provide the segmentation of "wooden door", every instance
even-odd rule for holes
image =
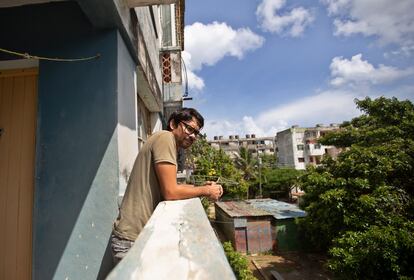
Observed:
[[[33,206],[36,126],[37,112],[37,69],[5,70],[0,70],[0,189],[0,279],[31,279],[32,269],[32,220]]]

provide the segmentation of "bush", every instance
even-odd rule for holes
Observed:
[[[339,238],[334,240],[334,246],[329,252],[332,257],[328,263],[328,267],[334,272],[338,279],[408,279],[414,275],[414,268],[411,263],[414,259],[414,222],[409,222],[398,228],[390,226],[384,227],[373,226],[368,230],[364,232],[347,232]]]
[[[238,252],[234,250],[233,246],[232,246],[231,242],[224,242],[223,245],[224,250],[227,258],[238,280],[252,280],[256,279],[248,267],[248,260]]]

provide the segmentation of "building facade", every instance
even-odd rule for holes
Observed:
[[[246,134],[244,138],[242,138],[238,135],[231,135],[227,138],[223,138],[223,136],[214,136],[213,140],[207,141],[211,146],[217,149],[223,149],[229,156],[234,157],[238,153],[240,148],[243,147],[245,148],[255,156],[264,154],[269,155],[275,155],[275,151],[276,145],[275,137],[258,137],[254,134]]]
[[[166,97],[169,93],[168,84],[174,80],[175,100],[179,101],[181,66],[180,53],[183,47],[184,0],[83,0],[69,1],[35,0],[0,1],[0,144],[0,221],[4,228],[0,246],[6,254],[0,257],[0,279],[104,279],[112,267],[109,243],[113,222],[118,212],[118,196],[123,193],[137,153],[149,135],[163,128]],[[162,66],[164,57],[173,56],[174,72],[170,82]]]
[[[338,130],[339,126],[335,124],[324,126],[319,124],[314,127],[304,128],[293,126],[291,128],[278,132],[276,137],[277,141],[277,163],[279,167],[289,167],[301,170],[306,169],[306,165],[319,165],[324,155],[327,154],[334,158],[339,154],[340,150],[333,146],[326,146],[318,143],[318,139],[327,133],[333,131]]]

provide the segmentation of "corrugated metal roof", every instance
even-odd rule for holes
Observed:
[[[219,207],[231,217],[238,217],[267,216],[271,216],[273,215],[268,212],[264,211],[258,208],[253,207],[251,204],[244,201],[223,201],[215,203]]]
[[[256,208],[270,213],[277,219],[285,219],[298,217],[302,217],[306,216],[306,212],[301,209],[295,205],[287,203],[272,199],[251,199],[246,201]]]

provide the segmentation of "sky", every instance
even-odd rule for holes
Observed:
[[[189,96],[192,100],[184,101],[184,107],[194,107],[205,117],[205,124],[203,131],[209,140],[216,136],[255,134],[259,136],[274,136],[277,132],[295,125],[310,127],[320,124],[340,123],[362,114],[356,107],[354,100],[369,97],[374,98],[382,96],[414,101],[414,0],[408,0],[213,0],[187,0],[185,8],[184,50],[183,55],[187,71]]]

